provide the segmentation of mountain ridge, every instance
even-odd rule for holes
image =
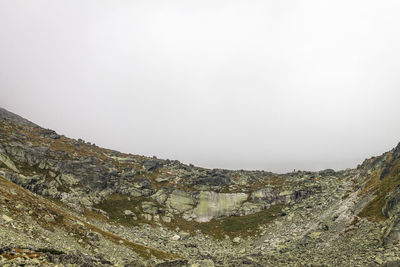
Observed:
[[[16,123],[23,125],[28,125],[44,129],[57,135],[56,131],[38,125],[29,120],[26,119],[12,112],[0,107],[0,119],[7,119]],[[225,170],[238,171],[242,170],[247,171],[262,171],[269,172],[281,175],[289,174],[294,171],[284,172],[273,172],[266,169],[259,169],[253,168],[255,169],[233,168],[226,168],[218,167],[212,168],[204,166],[198,168],[209,169],[216,169]],[[358,167],[356,166],[352,167],[349,167],[335,170],[334,168],[327,168],[339,172],[348,169],[352,169]],[[322,168],[315,170],[303,170],[306,171],[317,172],[327,170],[327,169]],[[96,145],[95,142],[85,141],[79,138],[78,140],[82,141],[86,143]],[[116,151],[120,153],[127,154],[131,154],[131,152],[121,152],[113,149],[107,148],[110,150]],[[154,156],[148,156],[142,155],[140,156],[151,158],[159,158]],[[195,164],[189,163],[183,163],[186,165],[193,165]],[[67,138],[73,139],[75,138],[68,137]],[[67,136],[61,135],[65,137]],[[360,165],[361,163],[357,164]]]
[[[316,172],[302,171],[280,174],[260,170],[254,171],[203,168],[184,164],[176,160],[167,160],[123,153],[99,147],[81,140],[70,139],[49,129],[45,129],[13,113],[0,108],[0,170],[1,182],[0,200],[3,207],[0,228],[0,253],[4,262],[39,260],[48,264],[66,263],[85,264],[89,266],[119,265],[158,266],[251,266],[307,264],[338,265],[344,266],[394,264],[400,263],[398,246],[400,238],[400,142],[395,148],[378,156],[364,160],[357,168],[338,171],[329,169]],[[41,210],[20,199],[16,199],[25,208],[17,209],[6,199],[12,199],[12,191],[18,191],[22,195],[34,194],[33,202],[39,202],[45,207]],[[16,237],[25,235],[35,242],[34,248]],[[16,232],[15,224],[22,226]],[[47,200],[44,205],[40,198]],[[327,253],[336,257],[326,257]]]

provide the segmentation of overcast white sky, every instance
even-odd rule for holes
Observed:
[[[66,1],[42,0],[28,1],[0,0],[0,106],[69,137],[86,139],[98,145],[130,153],[174,159],[201,166],[237,169],[263,169],[278,172],[354,167],[365,158],[385,152],[395,146],[400,140],[400,1],[339,0],[335,1],[314,0],[308,1],[277,0],[273,1],[190,1],[186,0],[168,1],[93,1],[71,0]]]

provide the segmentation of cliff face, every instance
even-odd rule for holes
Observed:
[[[179,162],[122,153],[98,147],[82,140],[73,140],[41,127],[5,110],[0,108],[0,217],[0,253],[3,261],[42,261],[50,264],[69,263],[94,265],[133,264],[182,266],[265,265],[321,264],[338,265],[396,264],[400,259],[398,247],[400,236],[400,146],[380,156],[365,160],[358,168],[337,172],[330,170],[315,172],[300,171],[286,174],[276,174],[264,171],[237,171],[201,168]]]

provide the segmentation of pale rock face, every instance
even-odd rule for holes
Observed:
[[[214,218],[217,218],[223,216],[228,216],[232,214],[238,210],[241,206],[243,202],[247,200],[248,195],[244,193],[219,193],[206,191],[202,191],[199,196],[199,203],[196,207],[193,212],[193,216],[197,222],[207,222]]]
[[[166,203],[168,207],[179,212],[184,212],[192,209],[195,204],[193,199],[190,194],[187,193],[183,191],[178,190],[174,190],[167,200]]]

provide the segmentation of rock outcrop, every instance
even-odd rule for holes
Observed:
[[[193,211],[193,216],[197,222],[208,222],[211,220],[216,218],[230,216],[234,214],[237,214],[243,203],[247,200],[248,196],[246,193],[218,193],[206,191],[202,191],[199,195],[199,202]]]

